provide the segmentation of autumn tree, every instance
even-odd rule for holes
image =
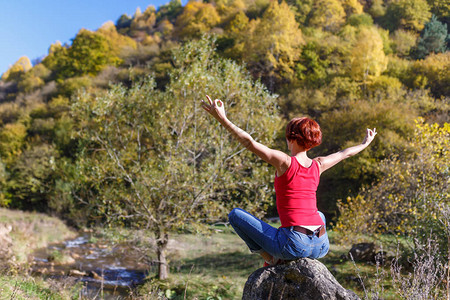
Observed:
[[[92,76],[97,74],[108,65],[118,65],[122,60],[115,54],[115,50],[108,38],[101,34],[84,29],[81,29],[73,41],[71,47],[65,47],[58,44],[52,45],[49,51],[49,55],[43,60],[43,64],[49,69],[53,71],[58,79],[62,79],[86,75]]]
[[[31,92],[39,88],[44,86],[45,82],[49,77],[51,75],[51,71],[46,68],[43,64],[38,64],[23,75],[18,84],[18,89],[26,93]]]
[[[121,53],[124,49],[124,48],[135,49],[137,48],[137,44],[135,40],[118,32],[116,26],[110,20],[101,26],[97,31],[97,33],[103,35],[108,41],[110,45],[111,49],[110,48],[111,54],[117,56],[115,57],[120,57]]]
[[[358,15],[363,13],[363,7],[359,0],[341,0],[342,4],[347,16],[353,15],[354,14]]]
[[[387,64],[387,58],[383,50],[383,42],[379,33],[374,27],[363,27],[360,31],[357,37],[357,41],[354,46],[351,55],[351,76],[358,81],[367,82],[370,78],[379,76],[386,68]]]
[[[223,21],[227,21],[238,13],[246,10],[246,5],[244,1],[242,0],[217,0],[219,1],[215,1],[216,7],[216,9],[220,16]]]
[[[408,30],[421,31],[423,28],[425,23],[427,23],[431,16],[430,8],[426,0],[399,0],[390,2],[387,8],[385,16],[384,15],[383,20],[385,27],[392,31],[400,28]]]
[[[340,27],[344,24],[346,15],[343,7],[341,2],[337,0],[319,0],[314,2],[314,5],[311,12],[311,16],[309,20],[309,26],[315,26],[320,27],[328,31],[336,32]]]
[[[416,44],[417,36],[418,35],[413,32],[409,31],[402,30],[404,29],[399,29],[394,32],[391,36],[391,37],[393,44],[393,49],[396,54],[400,57],[410,56],[409,55],[411,50]]]
[[[286,0],[287,3],[295,13],[295,17],[297,22],[302,25],[305,25],[307,22],[309,13],[310,13],[313,7],[314,1],[312,0]]]
[[[179,14],[183,12],[183,7],[181,1],[182,0],[170,0],[169,2],[163,5],[159,6],[159,8],[157,14],[157,22],[164,19],[169,21],[170,22],[175,22],[175,21]]]
[[[0,133],[0,155],[3,161],[8,164],[14,162],[17,158],[22,152],[25,141],[27,134],[27,127],[18,121],[17,123],[13,123],[7,124],[1,128]]]
[[[156,240],[160,279],[167,278],[169,269],[165,253],[170,233],[181,228],[201,228],[207,221],[222,219],[230,205],[238,203],[257,214],[261,213],[271,199],[272,188],[268,186],[269,168],[232,139],[226,131],[206,117],[199,102],[207,92],[222,99],[226,103],[230,117],[241,121],[240,126],[248,131],[257,139],[266,144],[271,144],[278,129],[279,121],[276,109],[275,97],[271,96],[260,83],[252,81],[244,69],[233,62],[219,59],[214,54],[209,40],[204,39],[185,45],[174,54],[176,67],[164,92],[156,91],[153,79],[134,84],[130,89],[118,85],[94,98],[87,94],[81,94],[74,103],[73,114],[80,123],[79,136],[83,142],[83,150],[78,159],[79,169],[90,178],[90,189],[97,191],[91,199],[108,219],[146,229],[153,233]]]
[[[32,65],[28,57],[24,56],[23,56],[16,62],[2,75],[1,79],[5,81],[18,81],[21,75],[25,74],[28,71],[32,68]]]
[[[424,60],[420,60],[413,62],[404,77],[404,81],[406,85],[412,88],[426,88],[430,89],[431,93],[437,98],[450,95],[450,72],[448,72],[450,65],[450,52],[448,51],[444,53],[430,54]]]
[[[10,179],[6,184],[8,193],[11,195],[11,202],[10,207],[22,209],[36,209],[44,212],[47,208],[50,195],[50,191],[53,187],[54,177],[53,177],[56,167],[56,161],[58,158],[58,154],[55,148],[51,145],[45,143],[41,143],[30,147],[24,150],[18,158],[10,167]]]
[[[281,78],[289,79],[294,73],[293,67],[300,54],[300,47],[304,42],[301,30],[298,27],[294,14],[284,0],[280,5],[277,1],[272,1],[267,9],[264,13],[261,19],[252,20],[248,25],[247,30],[242,32],[240,39],[243,50],[243,58],[248,64],[253,74],[258,77],[261,76],[266,79],[269,89],[274,89],[275,81]]]
[[[185,6],[182,13],[178,17],[176,21],[176,27],[178,31],[178,35],[181,37],[198,37],[207,32],[217,24],[220,22],[220,17],[215,7],[210,3],[206,3],[194,1],[189,1]]]
[[[450,20],[450,3],[446,0],[434,0],[432,1],[428,1],[432,13],[440,19],[444,24],[448,24]]]

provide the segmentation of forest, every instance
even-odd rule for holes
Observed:
[[[180,0],[173,0],[157,8],[137,9],[133,16],[123,15],[115,22],[109,21],[95,31],[81,29],[68,44],[51,44],[46,56],[32,62],[23,56],[0,77],[0,207],[45,213],[62,219],[75,228],[104,226],[146,229],[156,239],[160,278],[166,278],[170,264],[166,260],[166,250],[171,234],[182,231],[203,232],[212,224],[226,222],[227,213],[234,207],[245,208],[261,218],[277,217],[273,184],[274,170],[245,149],[202,110],[200,101],[208,94],[224,101],[229,118],[263,144],[285,151],[284,125],[293,117],[309,116],[319,123],[323,132],[323,143],[311,151],[311,157],[329,154],[362,142],[366,128],[376,128],[379,133],[371,147],[322,175],[317,196],[319,209],[324,213],[343,244],[357,242],[361,236],[379,237],[387,235],[410,240],[411,254],[434,239],[437,261],[447,268],[450,260],[449,149],[450,64],[449,3],[444,0],[222,0],[189,1],[184,7]]]

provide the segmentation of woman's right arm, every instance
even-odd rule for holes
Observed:
[[[285,172],[290,165],[290,157],[286,154],[284,152],[272,149],[254,140],[249,134],[232,123],[226,116],[223,102],[217,99],[212,101],[210,97],[206,96],[209,103],[202,101],[202,107],[216,119],[246,148],[268,163],[275,167],[279,176]]]
[[[373,130],[367,129],[366,135],[362,143],[358,145],[354,146],[327,156],[319,157],[314,159],[319,163],[320,173],[321,173],[332,167],[341,161],[357,154],[363,150],[372,142],[374,138],[377,133],[375,127]]]

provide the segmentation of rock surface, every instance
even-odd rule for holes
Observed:
[[[245,285],[242,300],[261,300],[280,299],[287,300],[291,299],[300,300],[347,300],[360,299],[355,293],[342,287],[326,267],[326,266],[317,260],[307,258],[303,258],[282,265],[267,267],[259,269],[250,275]]]
[[[350,256],[350,254],[354,261],[374,262],[375,260],[375,244],[373,243],[357,243],[359,244],[354,244],[349,252],[349,256]]]

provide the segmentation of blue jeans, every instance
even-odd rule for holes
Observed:
[[[286,260],[293,260],[298,258],[307,257],[316,259],[325,256],[329,250],[329,242],[327,232],[319,238],[315,235],[308,235],[295,231],[292,227],[280,228],[275,228],[271,226],[247,212],[239,208],[235,208],[228,215],[230,223],[238,235],[242,238],[249,248],[251,252],[256,253],[266,252],[270,254],[274,257]],[[325,216],[320,211],[319,213],[325,225]]]

